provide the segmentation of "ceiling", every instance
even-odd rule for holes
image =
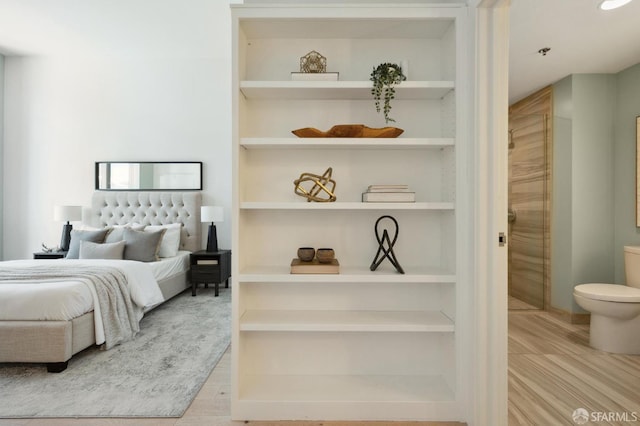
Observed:
[[[510,21],[510,47],[509,94],[510,104],[530,94],[571,74],[588,73],[615,73],[640,62],[640,0],[636,0],[616,10],[602,11],[597,8],[599,0],[511,0]],[[538,50],[547,47],[552,48],[545,56],[539,54]]]
[[[210,5],[221,0],[189,0],[188,8],[183,0],[152,0],[153,8],[144,0],[0,0],[0,52],[9,55],[27,55],[55,53],[59,55],[98,52],[103,55],[142,52],[149,54],[206,56],[210,41],[207,36],[207,26],[216,10]],[[640,0],[636,0],[620,9],[604,12],[596,8],[598,0],[511,0],[509,98],[512,103],[545,86],[574,73],[615,73],[640,62]],[[544,56],[537,51],[546,47],[551,49]]]

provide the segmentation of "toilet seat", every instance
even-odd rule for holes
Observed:
[[[640,288],[636,288],[623,285],[598,283],[592,283],[588,284],[581,284],[574,287],[574,293],[588,299],[614,302],[631,303],[640,303]]]

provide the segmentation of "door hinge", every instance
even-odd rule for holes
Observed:
[[[500,232],[498,236],[498,242],[500,247],[501,247],[505,246],[507,242],[507,238],[505,233],[504,232]]]

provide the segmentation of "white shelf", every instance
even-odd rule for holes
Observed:
[[[240,331],[303,331],[372,332],[454,332],[454,323],[440,311],[355,311],[333,310],[248,310],[242,316],[240,322]]]
[[[340,274],[290,274],[290,266],[262,266],[248,267],[241,270],[237,280],[241,282],[281,282],[314,283],[320,282],[353,283],[383,283],[392,281],[399,283],[456,283],[455,274],[448,271],[404,266],[405,274],[401,274],[395,271],[371,271],[367,268],[346,266],[340,265]]]
[[[240,90],[246,99],[286,99],[309,100],[371,100],[372,81],[240,81]],[[405,81],[395,86],[396,93],[395,100],[401,100],[441,99],[454,89],[454,81]]]
[[[431,210],[454,211],[454,203],[448,202],[426,202],[404,203],[382,203],[360,202],[240,202],[240,209],[245,210]]]
[[[447,421],[461,419],[460,408],[456,402],[453,392],[442,377],[434,376],[355,375],[351,376],[301,375],[242,375],[239,380],[246,384],[235,407],[241,418],[249,420],[320,419],[327,421],[380,421],[386,425],[389,418],[399,421],[413,421],[426,418],[433,421]]]
[[[329,148],[354,149],[439,149],[454,146],[455,142],[455,138],[405,138],[401,137],[397,138],[289,138],[241,138],[240,143],[243,148],[248,149],[306,149]]]
[[[244,384],[240,397],[245,400],[264,401],[316,401],[357,402],[361,401],[382,402],[407,402],[454,401],[454,394],[443,378],[439,376],[407,375],[254,375],[243,375],[242,380]]]

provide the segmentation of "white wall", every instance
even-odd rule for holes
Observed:
[[[615,207],[615,283],[625,283],[623,249],[624,245],[640,245],[640,229],[636,225],[635,217],[636,211],[636,135],[636,117],[640,116],[640,63],[617,74],[617,99],[615,113],[615,172],[614,177]]]
[[[182,20],[180,26],[167,28],[168,32],[199,31],[198,35],[208,46],[205,51],[171,48],[164,52],[112,52],[108,55],[54,55],[5,58],[5,107],[3,240],[4,259],[29,258],[42,244],[59,245],[62,224],[53,221],[53,209],[55,204],[78,204],[88,206],[94,186],[94,161],[103,160],[204,161],[203,203],[225,206],[225,217],[229,218],[231,201],[230,70],[230,18],[228,2],[198,1],[189,4],[202,18],[198,25]],[[230,247],[230,222],[217,224],[220,247]]]
[[[615,74],[576,74],[554,84],[554,156],[552,232],[552,306],[571,312],[581,311],[573,299],[573,287],[578,284],[593,282],[614,282],[614,147]]]

